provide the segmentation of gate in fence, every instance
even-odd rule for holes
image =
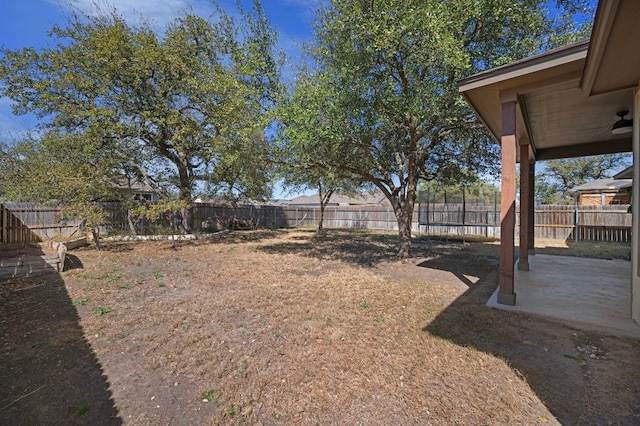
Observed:
[[[419,225],[424,226],[427,233],[451,235],[452,234],[463,235],[476,235],[488,237],[499,237],[500,219],[497,201],[499,192],[493,191],[487,194],[470,196],[463,186],[459,191],[454,192],[440,191],[420,191],[418,195],[418,202],[419,206],[418,217]]]

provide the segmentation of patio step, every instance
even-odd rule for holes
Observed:
[[[0,279],[5,279],[25,277],[29,277],[49,272],[63,272],[67,248],[66,244],[52,241],[44,242],[36,245],[26,245],[6,246],[0,247]],[[81,240],[69,242],[75,247],[86,243],[86,239],[82,242]]]
[[[32,256],[25,255],[6,259],[0,259],[0,279],[16,278],[23,277],[29,277],[48,272],[61,272],[63,265],[58,255],[50,255]]]

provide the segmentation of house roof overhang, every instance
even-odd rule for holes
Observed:
[[[617,179],[601,179],[592,181],[572,188],[566,191],[568,195],[601,193],[615,193],[624,191],[632,186],[632,179]]]
[[[615,179],[632,179],[633,177],[633,166],[630,166],[625,169],[621,171],[617,174],[612,177]]]
[[[517,101],[516,134],[518,141],[530,144],[529,159],[543,160],[632,151],[632,135],[613,135],[610,128],[618,118],[615,113],[623,110],[632,111],[634,90],[640,79],[640,57],[634,50],[640,43],[640,27],[634,24],[640,20],[640,2],[625,0],[600,2],[596,15],[591,41],[578,43],[560,48],[466,78],[459,82],[459,91],[498,141],[501,134],[501,103],[513,100]]]
[[[591,96],[637,87],[640,76],[640,55],[638,55],[638,43],[640,39],[640,26],[637,21],[640,17],[640,3],[636,0],[608,0],[599,2],[596,14],[588,53],[581,84],[585,96]]]

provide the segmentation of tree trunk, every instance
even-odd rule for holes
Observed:
[[[317,234],[321,234],[323,231],[323,225],[324,215],[325,209],[334,191],[330,190],[323,194],[323,186],[321,182],[318,182],[318,192],[320,203],[320,216],[318,226]]]
[[[182,221],[180,225],[181,231],[185,234],[190,234],[193,228],[192,223],[193,225],[193,212],[191,206],[187,206],[181,210]]]
[[[97,227],[93,227],[91,232],[92,232],[93,237],[95,246],[97,250],[102,250],[102,246],[100,241],[99,230]]]
[[[175,249],[177,248],[176,243],[175,237],[176,229],[176,215],[174,214],[172,214],[171,219],[171,232],[172,244],[172,248]]]
[[[410,173],[407,182],[407,187],[406,192],[400,191],[398,198],[397,203],[394,207],[398,224],[398,248],[397,257],[403,259],[411,257],[411,247],[412,225],[417,185],[417,173]]]
[[[413,208],[413,203],[404,202],[400,210],[397,214],[398,230],[398,248],[397,257],[403,259],[411,257],[411,243]]]
[[[325,207],[326,207],[322,202],[320,205],[320,214],[318,226],[318,234],[320,234],[323,230],[323,224]]]
[[[420,165],[424,163],[423,158],[417,154],[418,139],[416,135],[416,130],[413,126],[410,130],[411,138],[407,168],[407,173],[406,180],[399,190],[396,207],[395,208],[399,231],[398,242],[398,250],[397,257],[403,259],[411,257],[411,245],[412,223]]]
[[[137,232],[134,225],[130,209],[127,209],[127,219],[131,234],[135,236],[136,234],[137,236]]]
[[[186,166],[178,167],[180,185],[179,192],[179,199],[188,201],[189,205],[180,211],[182,217],[180,223],[177,224],[178,229],[180,229],[182,234],[190,234],[193,228],[193,218],[190,204],[192,203],[191,180],[189,176],[189,172]]]

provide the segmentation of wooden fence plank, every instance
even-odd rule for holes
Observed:
[[[60,209],[48,206],[41,206],[34,203],[2,203],[0,206],[0,215],[2,223],[0,237],[0,243],[5,244],[19,243],[17,244],[31,243],[54,239],[64,239],[79,234],[80,223],[76,220],[68,221],[62,221],[59,217]]]

